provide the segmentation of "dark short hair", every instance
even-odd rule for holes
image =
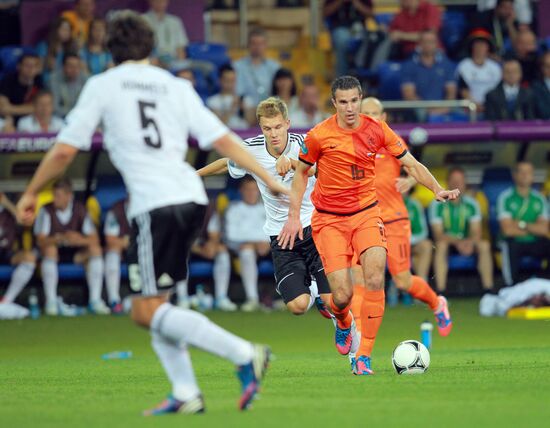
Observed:
[[[331,93],[332,99],[335,99],[335,95],[337,90],[349,90],[357,88],[361,97],[362,97],[362,89],[361,84],[357,78],[348,75],[344,75],[337,78],[332,82],[331,89]]]
[[[123,10],[116,13],[108,23],[107,40],[107,46],[112,55],[114,63],[118,65],[123,62],[129,60],[142,60],[147,58],[153,50],[155,42],[153,30],[146,20],[137,13],[129,10]]]
[[[68,51],[63,54],[62,61],[63,66],[67,61],[68,60],[72,58],[76,58],[80,61],[80,57],[76,51]]]
[[[17,63],[19,66],[25,59],[29,58],[32,58],[38,60],[41,58],[35,53],[33,52],[25,52],[18,58]]]
[[[515,1],[513,0],[497,0],[496,4],[496,8],[497,7],[503,3],[508,2],[512,3]]]
[[[245,185],[251,182],[256,183],[256,180],[250,175],[248,174],[243,177],[243,178],[239,180],[238,187],[240,190]]]
[[[220,79],[221,78],[225,72],[233,72],[235,71],[233,67],[230,63],[228,63],[221,66],[220,67],[218,71],[218,75]]]
[[[260,27],[256,27],[251,30],[250,31],[248,35],[248,40],[250,41],[251,38],[256,37],[262,37],[266,38],[267,37],[266,33],[264,29]]]
[[[279,96],[278,92],[277,94],[276,82],[278,79],[287,78],[291,79],[292,83],[291,92],[291,96],[295,96],[297,92],[296,80],[291,70],[284,68],[279,68],[275,74],[272,81],[271,96]]]
[[[53,183],[53,190],[64,190],[68,192],[72,192],[73,190],[72,184],[71,180],[67,177],[63,177],[58,179]]]

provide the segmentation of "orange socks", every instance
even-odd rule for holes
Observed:
[[[330,302],[331,310],[337,320],[338,326],[342,329],[346,329],[350,327],[352,320],[352,316],[350,312],[351,302],[345,308],[341,309],[336,306],[331,296]]]
[[[429,285],[424,279],[418,276],[412,275],[412,283],[410,288],[408,292],[412,297],[421,301],[429,305],[429,306],[433,311],[437,310],[439,302],[436,294]]]
[[[363,355],[370,356],[372,351],[377,333],[383,318],[385,306],[385,295],[384,290],[375,291],[371,291],[364,289],[364,296],[361,311],[362,326],[361,331],[361,343],[357,355]]]
[[[356,325],[357,331],[361,332],[361,313],[363,301],[366,290],[363,286],[355,285],[353,291],[353,295],[351,303],[351,311],[353,315]]]

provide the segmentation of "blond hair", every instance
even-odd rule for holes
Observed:
[[[271,97],[264,100],[258,104],[256,111],[256,117],[259,123],[261,117],[271,118],[275,117],[280,114],[284,120],[288,120],[288,109],[284,101],[277,97]]]

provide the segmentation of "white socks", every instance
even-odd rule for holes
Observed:
[[[23,262],[16,267],[12,274],[10,282],[4,296],[4,303],[13,303],[16,298],[24,288],[31,279],[35,269],[35,263]]]
[[[239,251],[239,256],[241,271],[241,276],[243,283],[245,293],[248,301],[257,302],[259,301],[257,279],[258,281],[258,270],[256,260],[256,253],[254,249],[250,248],[246,248]]]
[[[113,251],[108,251],[105,256],[105,281],[108,299],[108,303],[119,302],[121,301],[120,294],[120,279],[121,275],[120,270],[121,257],[120,253]]]
[[[195,398],[200,394],[200,390],[197,384],[188,350],[185,344],[178,344],[166,339],[158,332],[152,331],[152,346],[160,360],[165,370],[172,385],[172,394],[177,400],[186,401]]]
[[[151,322],[151,330],[159,334],[165,339],[173,342],[191,345],[231,361],[236,365],[248,364],[253,356],[253,348],[252,344],[228,332],[215,324],[203,315],[194,311],[179,308],[165,302],[156,311]]]
[[[86,271],[86,275],[89,291],[89,302],[96,302],[101,300],[102,287],[103,281],[103,271],[104,267],[103,262],[103,258],[100,256],[94,256],[89,259],[88,264]]]
[[[231,262],[229,252],[225,251],[217,254],[214,260],[213,273],[215,291],[215,295],[216,299],[221,300],[227,298],[231,272]]]
[[[56,304],[57,298],[58,274],[58,268],[57,261],[53,259],[49,258],[43,258],[41,265],[41,271],[43,283],[46,305],[50,304],[51,305]]]
[[[183,300],[187,300],[188,298],[188,280],[186,279],[184,280],[178,281],[176,284],[176,291],[178,302],[180,302]]]

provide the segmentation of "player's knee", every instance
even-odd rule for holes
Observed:
[[[53,245],[47,245],[49,246],[45,246],[41,247],[41,253],[43,257],[44,258],[53,259],[57,260],[58,255],[58,251],[57,246]]]
[[[392,278],[397,288],[401,290],[406,291],[410,288],[411,284],[411,277],[412,279],[411,273],[407,271],[408,272],[401,272],[397,274],[392,276]]]
[[[102,250],[100,245],[95,243],[90,245],[88,250],[91,257],[101,257],[102,255]]]
[[[485,253],[490,251],[490,243],[486,240],[482,240],[477,244],[478,250],[481,253]]]
[[[372,273],[366,281],[366,288],[370,290],[380,290],[384,288],[384,274],[376,273]]]
[[[35,253],[31,251],[25,251],[22,256],[22,262],[29,263],[35,265],[36,265],[37,259]]]
[[[436,253],[444,253],[448,252],[449,244],[447,241],[440,240],[442,241],[436,241],[435,246]]]
[[[304,294],[299,296],[291,301],[287,303],[287,307],[290,312],[295,315],[302,315],[306,313],[308,309],[310,299],[309,295]]]
[[[352,287],[346,288],[348,287],[344,288],[340,288],[336,290],[334,290],[332,294],[333,298],[333,301],[336,306],[340,308],[343,308],[348,305],[352,298],[353,292],[353,291]]]

